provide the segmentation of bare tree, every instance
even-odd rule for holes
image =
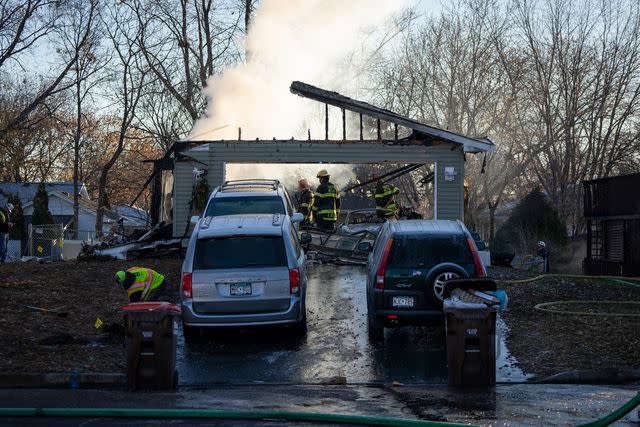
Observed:
[[[98,237],[102,236],[104,212],[106,200],[108,175],[125,148],[125,142],[131,130],[131,125],[135,117],[135,113],[144,87],[145,73],[140,72],[141,51],[135,42],[138,38],[141,30],[130,9],[116,5],[106,9],[102,17],[103,24],[110,43],[117,56],[113,66],[113,79],[112,84],[120,113],[115,149],[101,169],[98,184],[97,212],[95,229]]]
[[[530,73],[525,76],[524,83],[532,105],[531,115],[537,125],[533,132],[529,147],[532,153],[531,173],[550,197],[562,216],[571,224],[574,233],[581,231],[582,225],[580,207],[580,181],[618,172],[620,163],[637,153],[639,136],[631,131],[639,122],[638,109],[640,102],[640,3],[622,0],[609,2],[587,1],[579,3],[549,1],[514,1],[516,21],[521,38],[519,47],[525,52]]]
[[[171,142],[187,134],[195,121],[204,111],[206,101],[201,91],[210,76],[217,74],[240,59],[241,53],[235,43],[237,34],[242,30],[241,21],[245,5],[240,9],[236,2],[225,2],[215,3],[211,0],[188,1],[184,0],[165,0],[161,1],[141,0],[132,0],[128,3],[134,12],[141,30],[136,40],[145,60],[146,66],[156,80],[155,84],[149,86],[149,95],[161,93],[161,100],[145,98],[141,105],[141,113],[147,113],[141,123],[161,139],[170,138]],[[155,107],[159,101],[166,108],[161,112]],[[185,118],[178,122],[171,120],[175,117]],[[161,145],[169,145],[168,141],[160,140]],[[161,118],[170,120],[169,126]],[[159,119],[158,114],[164,115]]]
[[[74,238],[77,238],[79,223],[79,189],[80,147],[83,129],[84,114],[83,104],[99,82],[99,71],[104,67],[104,63],[98,59],[97,54],[99,43],[99,33],[96,26],[96,20],[98,0],[91,0],[87,2],[80,0],[69,1],[67,12],[64,19],[56,31],[60,33],[61,43],[59,50],[63,57],[71,57],[73,61],[72,73],[69,78],[71,87],[73,88],[75,116],[74,120],[73,143],[73,184],[74,192],[73,197],[74,203],[73,210]]]

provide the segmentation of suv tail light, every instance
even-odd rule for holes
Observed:
[[[471,250],[475,267],[477,277],[486,277],[486,272],[485,267],[481,261],[477,247],[472,237],[468,236],[466,238],[470,250]]]
[[[290,293],[293,294],[298,294],[300,289],[300,272],[298,268],[289,269]]]
[[[376,280],[375,286],[379,289],[384,289],[385,286],[384,283],[388,259],[393,239],[389,239],[385,245],[380,264],[376,274]]]
[[[192,298],[192,273],[183,273],[182,276],[182,296],[185,298]]]

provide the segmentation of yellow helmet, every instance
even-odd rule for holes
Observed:
[[[329,177],[330,176],[326,169],[321,169],[317,174],[317,178],[325,177]]]

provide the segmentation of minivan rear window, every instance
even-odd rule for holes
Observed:
[[[212,217],[216,216],[242,214],[285,214],[285,210],[283,202],[281,198],[277,196],[251,196],[247,197],[234,197],[216,198],[212,199],[207,208],[205,216]]]
[[[462,266],[473,263],[472,255],[465,240],[464,236],[453,235],[455,236],[435,236],[425,237],[401,236],[394,239],[388,262],[388,267],[393,268],[430,268],[440,263],[449,262]]]
[[[248,236],[244,237],[234,236],[233,237],[200,239],[196,242],[193,270],[212,269],[226,269],[260,267],[272,267],[287,266],[287,261],[284,243],[281,236]]]

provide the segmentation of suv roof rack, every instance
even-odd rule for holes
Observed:
[[[230,189],[234,188],[243,187],[267,187],[276,190],[278,185],[280,184],[279,180],[269,179],[245,179],[241,180],[234,180],[226,181],[220,186],[220,190]]]

